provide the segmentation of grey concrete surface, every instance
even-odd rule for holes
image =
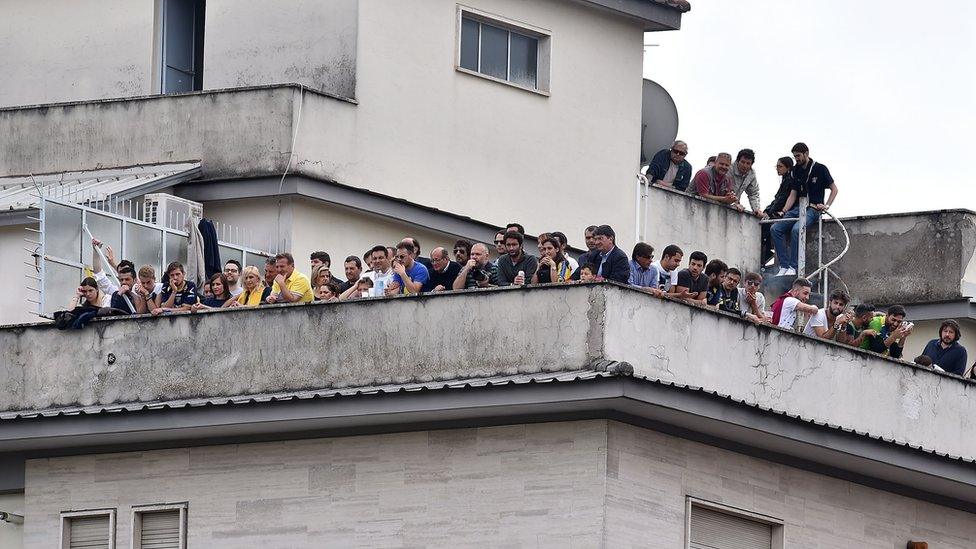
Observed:
[[[667,189],[652,185],[650,190],[646,241],[655,247],[655,257],[660,258],[664,248],[670,244],[678,244],[684,252],[683,267],[687,263],[689,254],[696,250],[704,251],[710,259],[717,258],[745,272],[756,271],[760,263],[760,227],[755,216],[734,210],[727,206],[711,202],[671,189]]]
[[[97,322],[81,331],[58,331],[51,326],[0,328],[0,347],[6,350],[0,363],[0,409],[13,410],[258,393],[299,389],[367,385],[377,382],[457,378],[504,373],[551,371],[585,368],[597,357],[630,362],[638,375],[695,386],[769,408],[954,455],[976,458],[976,402],[972,383],[863,352],[765,326],[757,326],[736,317],[655,298],[631,289],[606,284],[494,290],[333,304],[292,306]]]
[[[228,445],[28,460],[25,536],[26,548],[48,548],[58,545],[59,512],[70,509],[116,508],[118,546],[126,547],[131,534],[132,506],[170,502],[187,502],[187,546],[212,548],[263,547],[557,547],[561,548],[626,547],[683,548],[688,497],[763,515],[782,523],[783,540],[790,549],[902,548],[909,539],[926,540],[932,548],[969,549],[976,538],[976,525],[971,514],[633,426],[605,420],[594,420]]]
[[[966,210],[944,210],[938,211],[845,218],[841,219],[851,238],[851,250],[833,267],[857,301],[881,304],[936,302],[958,299],[964,296],[976,296],[976,267],[971,267],[976,256],[976,213]],[[842,230],[834,223],[824,222],[824,261],[834,258],[842,251],[845,241]],[[808,258],[817,259],[817,235],[814,229],[808,242]],[[832,277],[829,283],[835,287],[843,287]]]

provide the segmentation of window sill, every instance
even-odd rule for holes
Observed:
[[[545,90],[524,86],[502,79],[487,75],[458,66],[455,66],[456,71],[465,74],[487,80],[505,85],[514,88],[545,97],[550,97],[550,92]]]

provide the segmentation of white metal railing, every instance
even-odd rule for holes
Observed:
[[[49,190],[38,185],[33,196],[39,201],[38,216],[28,218],[38,223],[38,228],[27,227],[33,238],[24,238],[34,248],[25,248],[34,261],[25,262],[37,272],[26,275],[31,282],[26,287],[36,295],[36,299],[28,298],[35,306],[30,313],[47,318],[55,311],[66,307],[84,273],[91,265],[91,237],[97,238],[113,247],[116,257],[130,259],[138,266],[147,264],[154,267],[159,281],[162,277],[162,269],[172,261],[186,262],[189,234],[185,229],[189,219],[175,211],[161,224],[150,223],[140,218],[142,210],[137,200],[124,200],[111,196],[86,196],[75,189],[63,188]],[[214,222],[222,262],[235,258],[243,264],[260,266],[271,253],[239,242],[254,233],[231,225]]]

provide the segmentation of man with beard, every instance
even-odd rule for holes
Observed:
[[[957,342],[961,337],[961,331],[958,323],[952,319],[947,319],[940,325],[939,338],[931,340],[924,349],[923,355],[930,357],[934,364],[947,372],[960,375],[965,372],[967,361],[967,350]]]
[[[692,193],[708,200],[730,205],[739,202],[734,193],[734,183],[729,173],[732,162],[731,154],[722,152],[718,154],[714,166],[707,167],[697,172],[692,182]]]
[[[828,340],[834,340],[838,332],[843,330],[847,322],[847,317],[844,313],[850,301],[849,295],[844,291],[839,289],[832,292],[828,300],[828,306],[822,309],[808,320],[804,330],[804,334]]]
[[[902,305],[891,305],[885,315],[875,315],[869,324],[869,328],[876,330],[878,335],[867,339],[862,343],[861,348],[898,359],[902,358],[906,339],[910,335],[914,325],[904,321],[906,311]]]

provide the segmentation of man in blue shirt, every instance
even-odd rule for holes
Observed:
[[[947,319],[940,325],[939,338],[931,340],[926,346],[922,354],[932,359],[933,363],[947,372],[960,375],[965,372],[968,358],[966,349],[958,343],[961,336],[961,331],[958,323],[952,319]]]
[[[414,259],[415,248],[411,242],[404,240],[397,245],[393,268],[395,273],[390,284],[385,291],[387,295],[399,293],[412,294],[420,293],[423,286],[429,279],[429,273],[426,267]]]
[[[638,242],[635,246],[632,253],[630,262],[630,277],[627,284],[644,288],[656,288],[658,285],[658,274],[656,270],[652,268],[653,254],[654,248],[649,244],[642,242]]]

